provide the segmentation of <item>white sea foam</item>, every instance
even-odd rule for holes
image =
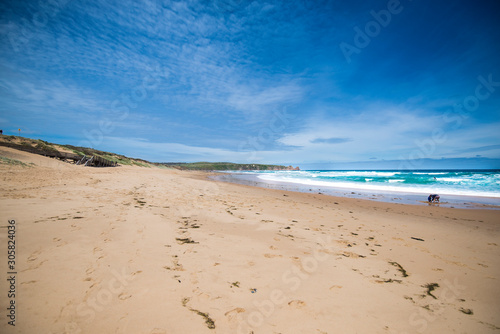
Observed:
[[[390,183],[377,183],[373,182],[367,183],[355,182],[316,180],[317,179],[298,177],[293,177],[276,174],[261,174],[257,177],[263,180],[292,183],[313,186],[339,188],[344,188],[349,189],[390,192],[417,193],[423,194],[436,193],[443,195],[477,196],[482,197],[491,197],[500,198],[500,191],[486,191],[471,189],[452,188],[441,185],[442,186],[433,186],[431,187],[423,185],[407,185],[400,182]],[[389,180],[393,182],[398,180]]]
[[[438,178],[439,181],[450,182],[458,183],[459,182],[469,181],[472,179],[461,178],[455,177],[457,178]]]
[[[357,176],[362,177],[388,177],[396,175],[401,174],[400,172],[394,172],[372,171],[342,171],[336,172],[338,171],[334,171],[332,172],[320,172],[320,176],[335,177]]]
[[[428,173],[422,172],[413,172],[413,174],[418,175],[444,175],[449,173],[446,172],[432,172]]]

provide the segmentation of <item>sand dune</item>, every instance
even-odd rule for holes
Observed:
[[[85,168],[6,148],[0,148],[0,155],[36,165],[26,166],[0,165],[0,189],[2,272],[7,273],[7,227],[9,219],[15,219],[17,227],[16,327],[7,324],[7,299],[2,296],[1,305],[4,313],[0,327],[2,333],[364,333],[494,333],[500,331],[500,244],[499,231],[500,211],[452,209],[394,204],[256,188],[206,180],[205,174],[154,168],[127,167],[107,168]],[[0,282],[0,293],[5,296],[9,288],[5,279]]]

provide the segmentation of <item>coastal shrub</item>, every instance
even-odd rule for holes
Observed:
[[[7,141],[10,142],[16,138],[16,136],[10,135],[2,135],[2,138]]]
[[[31,166],[23,162],[18,160],[5,157],[0,156],[0,164],[12,165],[17,166],[27,167],[31,167]]]
[[[39,139],[35,146],[36,149],[46,152],[58,152],[52,145],[40,140]]]

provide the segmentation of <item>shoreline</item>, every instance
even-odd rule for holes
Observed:
[[[345,188],[330,186],[320,186],[306,185],[289,182],[284,182],[265,180],[260,179],[257,175],[252,174],[234,173],[214,172],[209,176],[214,180],[263,188],[285,190],[306,193],[320,193],[325,195],[337,197],[354,198],[387,203],[396,203],[412,205],[420,205],[467,209],[479,209],[500,210],[500,199],[490,197],[451,195],[441,195],[441,202],[429,204],[427,201],[427,194],[376,190],[368,190],[354,189],[350,191]]]

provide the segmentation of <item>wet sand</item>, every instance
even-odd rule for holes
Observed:
[[[398,204],[260,188],[207,180],[206,174],[154,168],[127,167],[109,168],[86,168],[0,147],[0,155],[37,165],[29,167],[0,164],[0,248],[4,250],[0,270],[7,275],[7,227],[9,218],[16,221],[16,327],[8,325],[6,296],[9,286],[6,279],[1,280],[2,333],[366,333],[497,333],[500,329],[500,254],[499,211],[448,208]]]
[[[324,194],[329,196],[344,197],[359,199],[365,199],[390,203],[408,204],[417,205],[430,205],[453,208],[482,209],[489,209],[500,210],[500,198],[472,196],[446,195],[441,195],[441,201],[438,203],[433,203],[429,204],[427,200],[428,194],[424,193],[393,192],[378,190],[368,190],[341,188],[333,186],[318,186],[299,184],[291,182],[283,182],[263,180],[257,177],[259,175],[234,172],[230,173],[219,172],[212,175],[211,178],[215,180],[254,186],[265,188],[285,190],[308,193]]]

